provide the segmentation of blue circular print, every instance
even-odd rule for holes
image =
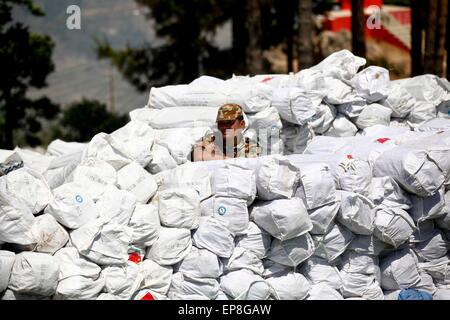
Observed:
[[[226,209],[224,206],[219,206],[218,209],[218,214],[223,216],[224,215],[225,215],[227,210]]]
[[[75,200],[77,201],[75,202],[82,203],[83,201],[83,199],[81,195],[76,195]]]

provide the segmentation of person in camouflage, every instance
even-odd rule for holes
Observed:
[[[192,160],[196,161],[219,160],[242,157],[249,158],[257,157],[262,153],[257,143],[242,134],[246,125],[244,118],[244,113],[241,107],[236,104],[225,104],[219,108],[216,121],[218,130],[214,135],[207,136],[199,143],[194,146],[192,154]]]

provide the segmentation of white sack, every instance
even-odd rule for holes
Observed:
[[[269,160],[262,163],[262,165],[257,169],[256,180],[258,196],[261,200],[270,200],[287,198],[290,199],[294,194],[298,181],[299,176],[298,173],[298,169],[290,163],[286,157],[276,155],[269,158]]]
[[[226,273],[243,269],[249,270],[257,274],[262,276],[264,273],[264,267],[262,261],[252,252],[248,250],[241,247],[236,247],[233,252],[230,258],[224,260],[224,272]]]
[[[329,264],[327,260],[319,257],[311,257],[301,266],[300,271],[313,285],[324,284],[335,290],[341,290],[343,285],[341,277],[338,268]]]
[[[53,254],[60,249],[65,246],[69,239],[69,235],[65,229],[49,214],[44,214],[36,218],[31,229],[31,233],[35,240],[36,245],[34,251],[46,253]]]
[[[155,178],[145,170],[137,163],[133,162],[119,170],[117,174],[117,184],[120,189],[128,191],[136,196],[138,202],[143,204],[147,203],[150,199],[156,192],[158,187]]]
[[[435,194],[428,197],[419,197],[412,194],[410,198],[412,203],[409,213],[414,220],[414,221],[421,222],[428,220],[439,218],[445,215],[446,213],[445,191],[444,188],[440,188]]]
[[[322,71],[325,74],[334,78],[344,80],[349,80],[355,76],[357,72],[360,67],[366,65],[366,59],[353,55],[350,51],[345,49],[334,53],[330,55],[315,66],[309,69]]]
[[[367,101],[364,99],[359,97],[357,100],[347,103],[336,105],[338,112],[337,116],[341,116],[343,115],[347,117],[348,118],[354,118],[358,117],[363,110],[367,107]]]
[[[200,212],[200,199],[196,190],[192,188],[169,188],[158,192],[158,208],[160,220],[163,226],[177,228],[195,229],[199,226]]]
[[[377,211],[375,222],[375,227],[374,234],[377,238],[386,243],[395,247],[396,248],[407,241],[414,231],[415,230],[415,226],[414,222],[411,218],[407,212],[402,209],[398,208],[388,208]]]
[[[423,124],[416,128],[416,131],[423,132],[433,132],[437,133],[441,131],[449,131],[450,129],[450,118],[445,119],[443,118],[434,118],[430,120],[423,123]]]
[[[407,249],[401,249],[390,254],[382,258],[380,262],[381,278],[381,285],[384,290],[394,290],[413,287],[419,284],[421,280],[418,269],[417,260],[413,253]]]
[[[132,229],[126,226],[117,224],[107,223],[103,219],[99,219],[83,225],[83,226],[76,230],[71,232],[70,237],[72,245],[77,249],[79,253],[94,262],[100,265],[120,265],[125,263],[128,259],[128,244],[130,243],[132,234]]]
[[[208,249],[219,257],[228,258],[232,255],[234,248],[234,240],[233,236],[224,223],[212,217],[201,217],[199,227],[195,232],[193,236],[193,242],[196,247],[201,248]]]
[[[7,289],[11,273],[14,264],[15,258],[15,254],[12,252],[4,250],[0,250],[0,292],[2,292],[6,290]]]
[[[73,182],[74,182],[84,187],[86,191],[94,201],[97,201],[102,195],[105,189],[108,185],[115,184],[117,180],[117,174],[114,168],[106,162],[101,160],[91,158],[84,161],[74,170],[73,175]]]
[[[411,202],[409,197],[407,193],[401,188],[393,178],[388,176],[384,177],[377,177],[372,179],[370,194],[369,198],[380,208],[395,208],[397,207],[404,210],[408,210],[411,206]]]
[[[53,190],[53,194],[54,196],[47,207],[46,207],[44,212],[51,215],[62,225],[70,229],[76,229],[88,222],[97,218],[99,214],[96,205],[86,190],[85,186],[80,185],[76,183],[69,182]]]
[[[52,156],[59,156],[71,154],[76,153],[83,151],[87,144],[86,143],[74,142],[67,142],[59,139],[55,139],[57,140],[53,140],[48,146],[47,149],[46,154]]]
[[[105,279],[105,283],[104,292],[114,295],[120,299],[125,300],[130,300],[134,293],[138,291],[141,285],[142,280],[139,266],[133,262],[126,262],[128,263],[121,266],[109,266],[102,270],[102,275]]]
[[[371,126],[380,124],[388,126],[390,122],[392,111],[391,109],[375,103],[367,105],[357,118],[355,124],[360,129],[364,129]]]
[[[231,272],[221,277],[220,282],[220,287],[224,293],[234,299],[239,300],[266,300],[270,297],[276,294],[269,286],[263,278],[259,276],[248,270],[242,269],[243,270],[235,271]]]
[[[376,102],[385,99],[388,95],[390,83],[389,71],[385,68],[374,66],[369,66],[354,76],[351,81],[352,85],[356,88],[357,94],[370,102]]]
[[[120,190],[116,187],[112,185],[106,187],[104,193],[96,203],[100,216],[104,218],[108,223],[112,223],[126,226],[129,222],[136,205],[136,198],[133,194],[129,192],[124,190]]]
[[[102,290],[105,284],[105,280],[101,273],[101,268],[95,264],[82,257],[74,247],[60,249],[54,256],[57,260],[60,266],[58,285],[56,290],[55,299],[60,300],[88,300],[95,299]]]
[[[317,284],[313,284],[310,289],[308,297],[306,300],[344,300],[344,299],[340,293],[336,290],[329,286],[323,283],[319,283]]]
[[[407,122],[409,126],[414,128],[419,126],[423,124],[429,120],[436,118],[436,105],[429,102],[417,101],[414,105],[412,109],[407,118]]]
[[[282,199],[258,204],[254,206],[251,212],[251,217],[254,222],[274,237],[282,241],[294,238],[309,232],[313,227],[307,211],[302,201],[298,198],[293,198],[291,199]]]
[[[432,103],[436,105],[440,103],[447,93],[447,91],[443,85],[441,80],[437,76],[429,74],[427,74],[400,80],[397,80],[393,83],[398,83],[405,89],[418,101],[424,101]]]
[[[378,256],[369,254],[361,253],[351,250],[347,250],[341,257],[341,270],[342,270],[348,273],[357,273],[369,275],[375,275],[376,279],[380,279],[380,275],[379,262]]]
[[[154,143],[151,151],[152,155],[152,159],[146,168],[150,173],[155,174],[167,170],[175,168],[177,166],[177,162],[175,160],[169,152],[167,148],[157,143]]]
[[[288,125],[284,124],[283,129],[280,136],[284,144],[284,154],[301,154],[306,148],[308,144],[314,136],[314,132],[310,126],[311,125],[298,126],[292,125]]]
[[[371,235],[374,229],[375,212],[376,214],[375,205],[371,201],[371,200],[359,194],[345,191],[340,191],[341,199],[341,203],[337,219],[342,225],[346,227],[355,234],[366,235]]]
[[[21,293],[45,296],[52,296],[56,291],[59,273],[59,265],[57,259],[48,254],[31,252],[24,252],[17,255],[12,270],[9,285],[8,287],[12,290]]]
[[[328,130],[331,126],[336,116],[336,110],[334,106],[326,103],[322,103],[316,107],[316,114],[313,118],[309,123],[314,132],[318,134],[322,134]]]
[[[335,261],[346,249],[354,238],[354,236],[352,232],[346,228],[336,223],[333,228],[326,234],[322,236],[314,236],[313,238],[316,249],[314,254],[325,259],[331,263]]]
[[[161,295],[166,295],[169,289],[171,282],[173,272],[173,268],[170,266],[166,266],[160,265],[154,261],[149,259],[145,259],[142,263],[139,264],[140,276],[142,279],[141,289],[149,289]]]
[[[156,241],[159,236],[160,227],[160,223],[158,209],[157,207],[151,204],[144,205],[138,204],[135,208],[132,215],[128,225],[133,231],[131,243],[146,246],[144,247],[150,246]]]
[[[201,300],[206,299],[215,300],[219,292],[220,287],[219,283],[216,279],[208,278],[194,278],[180,272],[173,274],[171,285],[168,294],[169,299],[178,300]]]
[[[249,222],[249,224],[245,235],[240,236],[236,238],[236,247],[241,247],[246,249],[252,252],[260,259],[265,258],[270,248],[271,242],[271,237],[269,233],[268,233],[253,222]]]
[[[178,264],[175,267],[176,272],[179,272],[192,278],[212,278],[216,279],[220,277],[222,273],[222,269],[221,264],[217,256],[213,253],[208,250],[204,249],[199,249],[193,245],[191,250],[187,256]]]
[[[253,170],[248,170],[235,165],[225,164],[223,167],[213,171],[211,184],[212,186],[212,191],[214,195],[219,196],[226,197],[243,199],[247,200],[248,206],[252,203],[256,196],[256,176]]]
[[[304,90],[300,88],[294,87],[278,88],[274,90],[272,100],[272,106],[277,109],[282,119],[291,123],[300,125],[304,125],[316,114],[313,104]]]
[[[387,99],[382,102],[383,105],[390,108],[392,111],[392,117],[399,118],[403,118],[407,117],[415,105],[416,101],[410,93],[405,89],[398,84],[394,83],[391,83]]]
[[[338,213],[341,204],[340,199],[336,198],[335,202],[330,203],[321,207],[316,208],[311,210],[308,210],[308,214],[313,225],[313,227],[310,232],[312,234],[325,234],[329,232],[334,225],[335,218]]]
[[[380,255],[380,253],[391,251],[395,251],[395,248],[382,241],[373,235],[366,236],[362,235],[357,235],[352,241],[348,247],[348,249],[356,252],[360,254],[376,255]]]
[[[414,250],[419,258],[425,261],[430,261],[442,258],[446,255],[450,248],[450,242],[446,239],[442,231],[432,228],[433,226],[432,224],[430,230],[420,230],[414,234],[414,237],[410,241],[413,245]]]
[[[192,244],[191,234],[188,229],[174,228],[169,228],[161,227],[158,239],[153,244],[148,250],[145,257],[152,260],[161,265],[173,265],[183,260],[186,255],[189,254]]]
[[[316,248],[313,241],[312,237],[307,233],[298,237],[283,241],[276,239],[272,240],[271,248],[267,258],[275,262],[286,266],[295,267],[312,256]]]
[[[323,134],[327,136],[340,137],[348,137],[353,136],[357,133],[358,129],[348,118],[342,115],[338,114],[332,124],[329,130],[328,130]]]
[[[382,290],[378,282],[373,275],[370,275],[358,273],[349,273],[341,270],[341,276],[343,280],[343,288],[342,293],[345,298],[362,298],[368,300],[384,300],[384,295]]]
[[[265,280],[269,283],[277,293],[280,300],[304,300],[308,295],[311,286],[307,279],[300,273],[291,272],[280,276],[272,277]]]

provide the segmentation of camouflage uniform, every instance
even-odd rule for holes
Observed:
[[[258,157],[261,153],[261,149],[257,143],[249,138],[244,136],[237,145],[233,147],[233,151],[226,152],[226,146],[222,146],[220,140],[221,136],[217,132],[217,135],[212,135],[205,137],[199,145],[202,146],[203,150],[211,143],[215,143],[221,149],[223,154],[227,156],[236,158],[240,157],[251,158]],[[236,121],[238,118],[243,117],[243,110],[239,105],[235,104],[226,104],[219,108],[216,123],[223,121]]]

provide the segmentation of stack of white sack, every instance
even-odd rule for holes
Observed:
[[[152,89],[148,106],[132,111],[127,125],[110,134],[100,133],[86,143],[53,141],[45,155],[18,148],[12,151],[0,151],[0,162],[23,161],[23,167],[0,176],[0,299],[300,299],[396,299],[401,289],[412,288],[428,292],[436,299],[450,299],[450,281],[447,272],[450,262],[450,119],[448,115],[448,82],[430,75],[390,83],[386,69],[371,66],[357,73],[366,61],[342,50],[314,67],[292,75],[263,75],[252,77],[234,77],[226,81],[202,76],[191,84]],[[270,137],[270,143],[262,146],[266,151],[285,154],[194,163],[190,161],[191,148],[205,136],[214,133],[218,106],[224,103],[239,103],[246,113],[246,134],[264,143],[264,137]]]

